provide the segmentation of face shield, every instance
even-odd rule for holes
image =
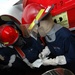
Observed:
[[[38,24],[37,26],[36,24],[32,30],[32,34],[36,37],[38,36],[38,34],[42,37],[46,36],[46,34],[45,30],[43,26],[39,26],[38,28]]]

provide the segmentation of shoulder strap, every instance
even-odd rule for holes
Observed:
[[[32,65],[26,57],[25,53],[22,51],[20,47],[14,46],[15,49],[22,59],[28,66],[32,68],[33,66]]]

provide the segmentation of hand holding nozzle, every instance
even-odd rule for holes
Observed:
[[[43,51],[39,54],[39,58],[42,59],[46,58],[46,56],[48,56],[51,52],[47,46],[43,49]]]

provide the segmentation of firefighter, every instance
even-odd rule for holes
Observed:
[[[9,66],[7,67],[13,67],[11,66],[18,68],[16,67],[21,66],[19,68],[24,66],[25,63],[32,68],[33,67],[31,63],[33,63],[38,57],[39,51],[40,53],[43,47],[41,44],[41,43],[38,39],[38,41],[34,38],[30,36],[27,38],[23,37],[21,31],[22,30],[19,30],[17,26],[16,26],[14,22],[10,21],[11,22],[8,22],[4,24],[3,23],[0,27],[0,64],[7,65]]]
[[[56,24],[56,23],[54,23],[53,19],[52,19],[52,16],[50,12],[45,17],[43,17],[44,18],[39,21],[39,20],[36,20],[36,17],[39,12],[38,9],[36,9],[37,7],[40,6],[40,4],[37,5],[36,3],[36,7],[32,7],[32,9],[34,9],[34,10],[37,14],[34,13],[34,14],[30,14],[31,10],[29,10],[29,8],[28,9],[26,8],[26,10],[23,12],[26,13],[26,15],[28,15],[28,16],[26,16],[27,17],[26,20],[24,19],[25,23],[27,19],[30,19],[33,18],[33,20],[32,21],[35,19],[37,22],[39,22],[39,23],[35,23],[35,26],[33,28],[32,32],[36,33],[36,34],[39,34],[41,37],[45,37],[45,43],[46,43],[46,46],[45,49],[43,49],[41,53],[39,53],[39,58],[42,59],[43,65],[45,65],[45,66],[49,66],[49,65],[56,66],[56,65],[62,65],[62,67],[65,67],[68,68],[74,72],[74,68],[75,68],[74,63],[75,63],[75,46],[74,45],[75,45],[75,35],[73,33],[71,33],[71,31],[69,31],[70,30],[60,25],[60,24]],[[37,15],[33,18],[34,14]],[[32,6],[32,3],[31,6]],[[42,9],[42,8],[41,8]],[[37,11],[38,11],[38,12]],[[28,23],[28,22],[27,22]],[[39,25],[38,25],[39,24]]]

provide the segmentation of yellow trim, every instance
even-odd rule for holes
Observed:
[[[45,10],[46,9],[41,9],[37,15],[36,18],[36,20],[40,20],[39,19]]]
[[[35,23],[35,19],[37,22],[41,16],[45,10],[46,9],[41,9],[34,20],[33,21],[30,25],[28,29],[30,30],[34,27]]]
[[[4,42],[4,45],[9,44],[9,42]]]

